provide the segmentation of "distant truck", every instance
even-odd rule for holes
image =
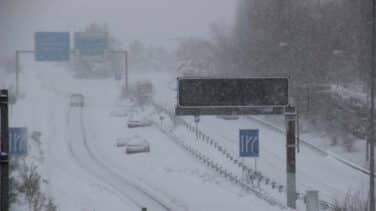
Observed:
[[[152,99],[153,95],[153,86],[151,82],[146,80],[144,81],[139,81],[136,83],[135,92],[135,97],[137,102],[142,105],[145,104],[149,103]]]
[[[84,105],[84,96],[81,94],[72,94],[70,98],[70,106],[73,107],[83,107]]]

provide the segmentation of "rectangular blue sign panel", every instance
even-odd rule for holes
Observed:
[[[69,60],[70,54],[70,32],[35,32],[35,61],[65,61]]]
[[[239,147],[240,157],[259,157],[259,130],[240,130],[239,133]]]
[[[26,155],[27,153],[27,139],[28,137],[27,128],[22,127],[19,127],[15,128],[9,128],[9,154],[12,155]]]
[[[91,56],[98,55],[103,55],[106,48],[107,50],[108,46],[108,38],[107,33],[103,32],[76,32],[74,35],[74,42],[75,48],[79,51],[81,55]]]

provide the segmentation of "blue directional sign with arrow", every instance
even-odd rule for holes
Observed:
[[[239,133],[239,147],[240,157],[259,157],[259,130],[240,130]]]
[[[15,128],[9,128],[9,153],[12,155],[26,155],[27,153],[27,128],[22,127],[19,127]]]

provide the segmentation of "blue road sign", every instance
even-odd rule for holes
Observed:
[[[70,54],[70,32],[35,32],[35,61],[65,61],[69,60]]]
[[[79,51],[81,55],[90,56],[99,55],[103,55],[105,50],[108,46],[108,38],[107,33],[103,32],[78,32],[74,33],[74,42],[75,48]]]
[[[27,132],[27,128],[22,127],[18,127],[16,128],[9,128],[9,154],[14,155],[23,155],[27,154],[27,139],[28,135]]]
[[[239,133],[239,145],[240,157],[259,157],[259,130],[240,130]]]

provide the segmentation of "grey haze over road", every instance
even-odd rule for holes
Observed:
[[[209,24],[218,21],[223,21],[227,23],[231,23],[235,14],[236,0],[105,0],[0,0],[0,44],[1,42],[0,55],[9,54],[16,49],[28,49],[33,48],[33,32],[38,31],[75,31],[80,30],[89,23],[93,21],[100,23],[107,23],[113,35],[121,40],[126,44],[133,40],[138,39],[150,43],[165,45],[170,45],[174,41],[169,41],[170,38],[192,37],[207,37],[209,33]]]

